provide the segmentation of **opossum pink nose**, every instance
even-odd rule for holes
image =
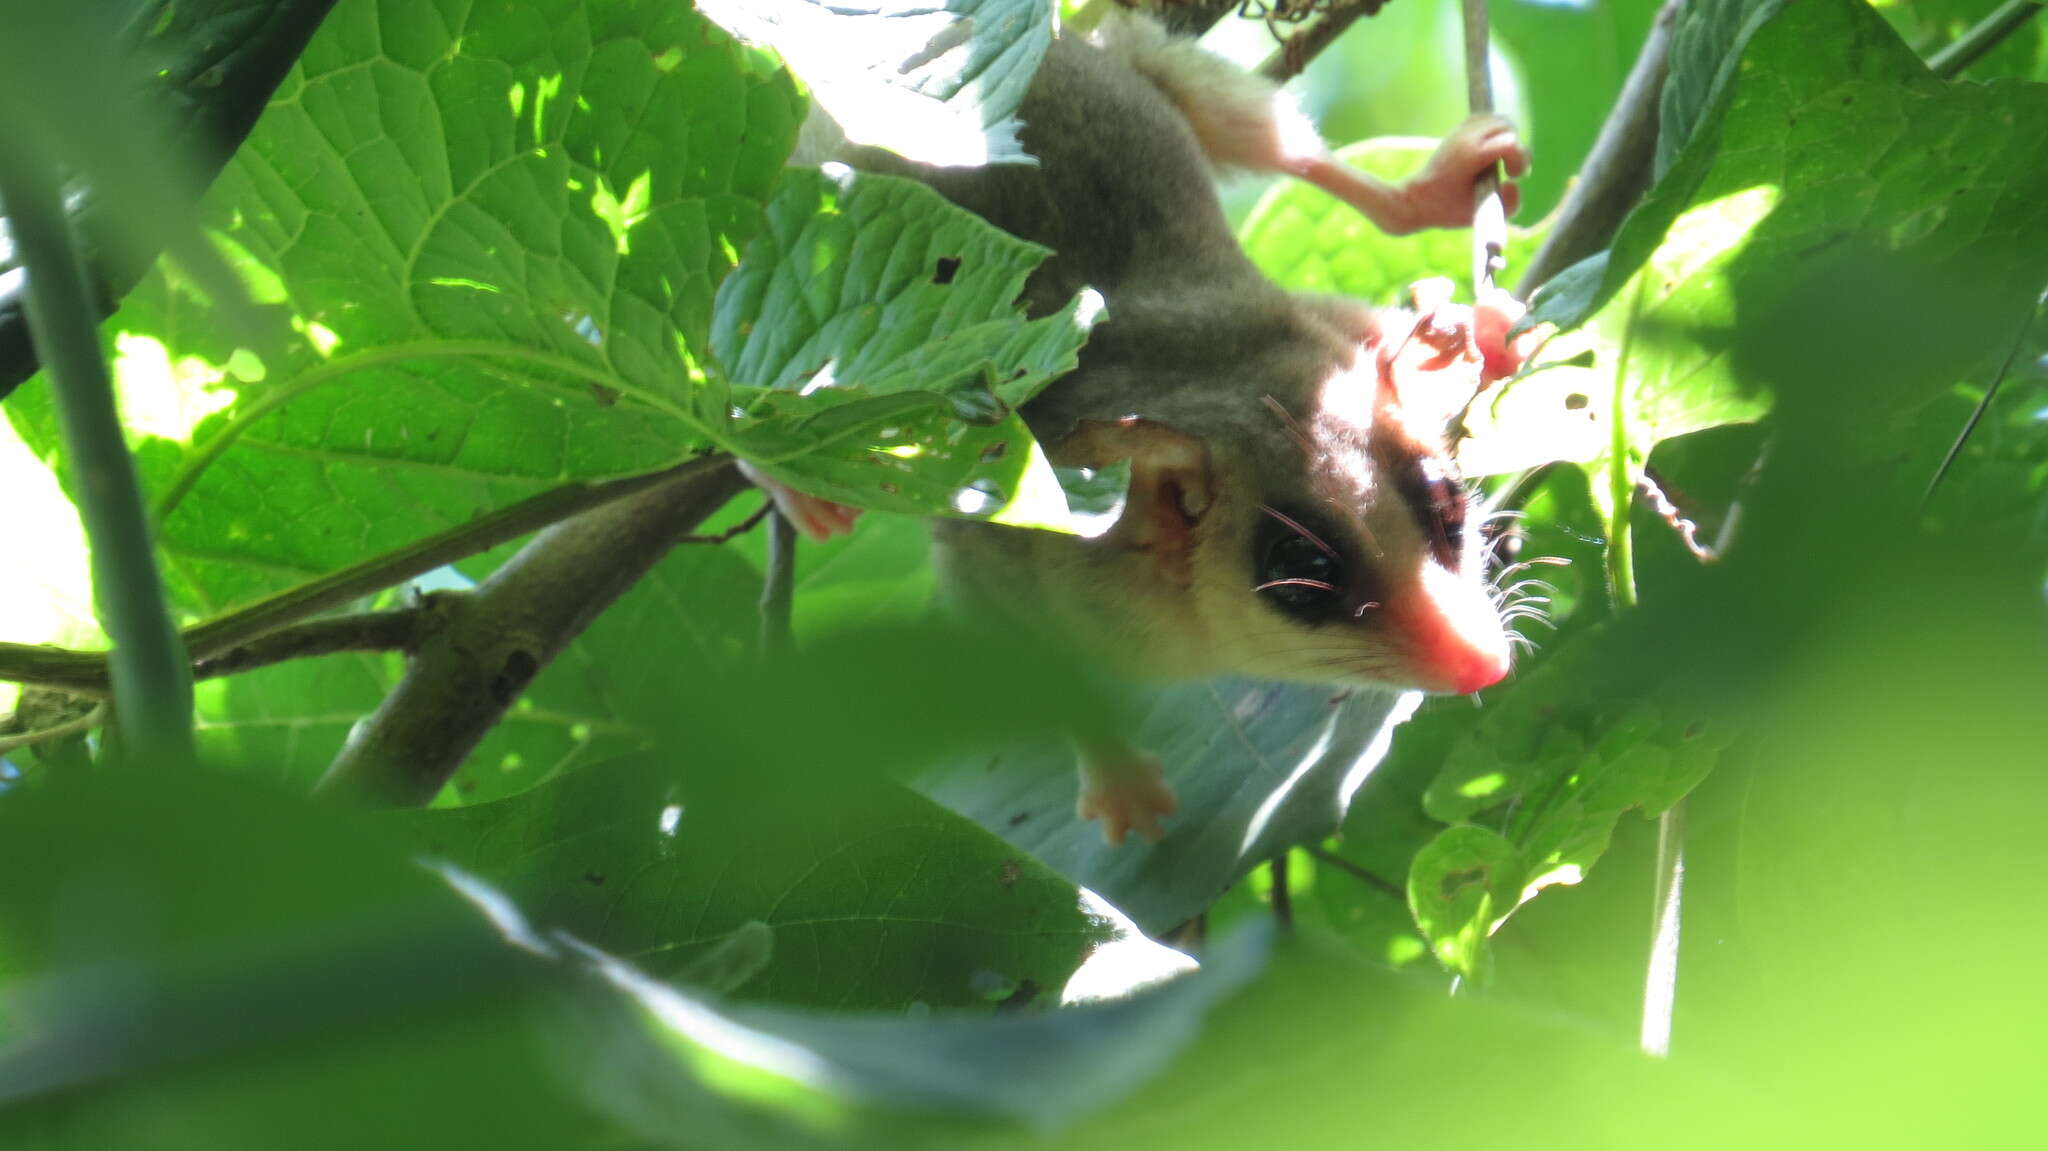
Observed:
[[[1511,666],[1511,655],[1505,630],[1493,605],[1481,589],[1431,563],[1424,572],[1416,597],[1395,614],[1396,625],[1410,657],[1410,672],[1419,687],[1429,691],[1462,694],[1476,692],[1505,678]]]

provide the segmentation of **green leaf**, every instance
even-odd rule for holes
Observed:
[[[1516,847],[1491,829],[1470,825],[1457,825],[1444,830],[1417,853],[1408,876],[1408,900],[1417,923],[1441,964],[1466,978],[1483,983],[1491,970],[1485,939],[1517,903],[1525,876]]]
[[[1278,284],[1292,290],[1340,294],[1374,302],[1400,302],[1407,286],[1419,280],[1448,275],[1463,282],[1471,260],[1471,241],[1467,233],[1437,229],[1398,238],[1381,233],[1362,213],[1303,181],[1277,183],[1258,203],[1239,230],[1239,239],[1256,266]],[[1380,179],[1398,183],[1418,172],[1439,143],[1435,140],[1389,137],[1362,141],[1339,150],[1337,158]],[[1514,272],[1547,235],[1547,221],[1532,227],[1510,227],[1507,284],[1511,286]]]
[[[906,1112],[1022,1121],[1039,1130],[1060,1126],[1110,1105],[1158,1074],[1195,1038],[1206,1014],[1249,982],[1265,963],[1268,933],[1253,928],[1220,940],[1200,971],[1142,989],[1122,999],[1077,1004],[1049,1011],[974,1017],[955,1014],[908,1018],[873,1015],[825,1015],[746,1005],[724,1005],[652,980],[624,960],[583,951],[592,968],[645,1013],[648,1031],[667,1041],[626,1079],[637,1111],[658,1130],[695,1125],[691,1099],[678,1097],[667,1069],[680,1066],[689,1078],[702,1076],[707,1052],[750,1054],[757,1093],[784,1093],[824,1087],[834,1096],[887,1111],[865,1114],[812,1097],[810,1113],[840,1134],[834,1146],[956,1146],[965,1133],[956,1122],[914,1122]]]
[[[0,893],[0,990],[8,1005],[0,1072],[0,1143],[86,1150],[292,1145],[324,1151],[384,1142],[394,1129],[428,1142],[571,1143],[594,1125],[533,1023],[541,988],[526,963],[429,873],[414,865],[386,823],[197,774],[138,770],[127,775],[79,776],[62,787],[0,797],[0,863],[12,878]],[[381,1100],[375,1107],[341,1107],[309,1124],[336,1097]]]
[[[1661,440],[1714,425],[1758,419],[1773,405],[1772,389],[1734,354],[1738,333],[1769,329],[1810,350],[1807,360],[1825,362],[1836,345],[1843,370],[1892,333],[1820,321],[1842,289],[1824,282],[1829,274],[1898,296],[1886,309],[1944,329],[1940,339],[1899,340],[1899,355],[1876,358],[1854,404],[1836,407],[1847,419],[1887,428],[1985,357],[2003,316],[2015,323],[2041,287],[2038,262],[2025,255],[2048,240],[2048,171],[2008,160],[2048,123],[2048,86],[2008,83],[1987,86],[1936,82],[1863,5],[1825,0],[1786,11],[1751,36],[1734,94],[1714,107],[1716,151],[1701,136],[1626,224],[1611,254],[1568,272],[1540,311],[1567,324],[1589,319],[1589,331],[1555,340],[1540,358],[1549,363],[1590,355],[1590,367],[1550,367],[1502,387],[1477,406],[1461,459],[1480,474],[1557,459],[1601,464],[1623,443],[1633,467]],[[1801,388],[1800,402],[1830,403],[1832,374],[1810,371],[1771,383]],[[1629,425],[1618,438],[1612,427],[1617,390]]]
[[[1735,735],[1732,724],[1643,667],[1635,629],[1606,625],[1577,637],[1493,699],[1491,707],[1456,740],[1422,802],[1430,817],[1451,825],[1417,855],[1409,873],[1410,904],[1441,960],[1469,977],[1482,978],[1487,970],[1486,937],[1519,905],[1550,884],[1575,883],[1602,857],[1619,817],[1634,809],[1652,817],[1669,808],[1706,776]]]
[[[1052,37],[1052,0],[956,0],[914,5],[815,0],[699,0],[698,8],[738,36],[773,46],[807,85],[814,98],[853,142],[886,148],[917,162],[956,166],[1032,161],[1017,140],[1021,123],[1014,114]]]
[[[773,951],[733,993],[743,998],[842,1009],[902,1010],[913,1003],[965,1007],[1027,988],[1024,999],[1056,993],[1104,929],[1081,909],[1074,888],[978,828],[889,783],[812,784],[808,789],[746,788],[638,760],[577,772],[511,799],[414,817],[424,852],[512,892],[541,926],[565,930],[660,977],[705,970],[710,952],[766,925]]]
[[[719,292],[712,344],[734,388],[728,397],[707,393],[706,402],[742,410],[723,435],[728,447],[801,490],[857,506],[931,514],[987,514],[1006,522],[1057,522],[1065,510],[1054,481],[1015,409],[1073,366],[1100,302],[1086,293],[1059,313],[1027,322],[1015,302],[1047,249],[1007,236],[913,180],[857,173],[835,164],[828,173],[790,171],[769,208],[768,225]]]
[[[676,548],[599,617],[543,670],[527,691],[457,771],[437,802],[471,804],[504,798],[588,765],[650,746],[654,733],[631,719],[625,684],[657,677],[663,689],[682,699],[753,661],[757,654],[761,576],[753,565],[724,546],[686,545]]]
[[[244,277],[269,327],[264,347],[237,347],[189,285],[158,270],[106,327],[144,474],[164,513],[160,540],[182,607],[208,613],[391,548],[567,479],[622,475],[665,464],[708,441],[692,420],[686,349],[707,349],[713,288],[737,258],[793,140],[800,103],[789,81],[683,6],[646,0],[590,7],[564,0],[525,5],[416,4],[388,10],[365,0],[346,0],[332,13],[249,140],[206,197],[202,217],[217,246]],[[54,431],[40,387],[10,399],[8,415],[44,451]]]
[[[1384,753],[1392,729],[1412,708],[1411,698],[1386,693],[1226,679],[1164,688],[1147,694],[1143,715],[1129,730],[1136,746],[1159,756],[1180,804],[1159,844],[1106,845],[1099,825],[1076,819],[1075,750],[1056,740],[1017,741],[999,753],[960,758],[922,776],[920,790],[1035,856],[1075,882],[1101,894],[1150,934],[1163,934],[1205,908],[1245,873],[1293,846],[1318,841],[1335,832],[1351,794]]]
[[[1777,0],[1732,0],[1689,7],[1673,46],[1673,72],[1664,107],[1665,140],[1682,143],[1654,188],[1618,233],[1595,292],[1538,293],[1537,317],[1573,327],[1613,299],[1660,246],[1680,214],[1741,194],[1768,198],[1769,214],[1748,239],[1748,263],[1733,275],[1786,275],[1785,260],[1809,261],[1850,236],[1926,260],[1948,261],[2002,251],[1988,262],[2005,282],[1980,285],[1994,299],[2016,281],[2038,288],[2028,256],[2044,224],[2041,166],[2009,163],[2038,136],[2048,100],[2041,85],[1948,83],[1937,80],[1868,7],[1845,0],[1796,5],[1774,15]]]

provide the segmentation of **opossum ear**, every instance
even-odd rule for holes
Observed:
[[[1128,460],[1132,473],[1125,507],[1109,538],[1119,546],[1154,551],[1164,567],[1184,562],[1194,527],[1209,507],[1213,496],[1211,462],[1207,448],[1198,440],[1161,423],[1135,416],[1113,421],[1082,421],[1052,454],[1055,462],[1066,466],[1100,468]]]

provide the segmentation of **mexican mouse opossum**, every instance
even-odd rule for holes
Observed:
[[[1450,137],[1418,178],[1393,188],[1336,163],[1271,87],[1136,18],[1114,19],[1093,39],[1056,38],[1021,106],[1024,144],[1040,163],[965,169],[928,168],[870,148],[843,153],[856,168],[913,176],[1003,229],[1054,251],[1028,282],[1023,302],[1035,316],[1061,308],[1083,287],[1100,291],[1108,307],[1073,371],[1024,408],[1026,421],[1056,463],[1090,468],[1129,461],[1131,486],[1118,523],[1096,540],[951,519],[935,526],[942,589],[970,610],[1018,614],[1139,677],[1194,678],[1223,674],[1472,693],[1507,674],[1510,646],[1484,574],[1471,498],[1443,447],[1444,426],[1487,375],[1509,364],[1500,316],[1438,306],[1418,314],[1279,290],[1252,266],[1229,230],[1214,189],[1212,165],[1289,171],[1343,197],[1389,231],[1470,223],[1474,177],[1498,161],[1516,175],[1527,159],[1505,120],[1475,116]],[[1109,737],[1083,739],[1082,815],[1101,819],[1112,843],[1132,829],[1153,838],[1174,805],[1154,760]],[[783,489],[777,496],[800,527],[816,536],[851,527],[851,512]]]

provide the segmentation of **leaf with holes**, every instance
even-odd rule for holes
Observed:
[[[1709,721],[1706,703],[1689,698],[1661,675],[1645,674],[1638,637],[1610,623],[1572,640],[1503,694],[1456,740],[1421,801],[1428,816],[1451,825],[1415,856],[1409,874],[1410,907],[1442,962],[1470,978],[1484,978],[1488,968],[1486,937],[1521,904],[1547,885],[1576,883],[1604,854],[1618,819],[1631,809],[1655,817],[1680,799],[1708,774],[1734,735],[1726,719]]]
[[[561,0],[518,5],[380,4],[344,0],[329,17],[249,139],[206,197],[202,218],[215,244],[248,282],[268,329],[262,347],[236,347],[193,289],[159,269],[106,326],[129,429],[163,517],[160,538],[174,595],[185,610],[209,613],[390,549],[562,481],[648,471],[710,442],[694,421],[686,349],[707,349],[714,287],[737,259],[793,141],[802,102],[786,75],[682,5],[647,0],[592,6]],[[45,388],[31,387],[9,400],[8,415],[44,453],[57,442]]]
[[[790,171],[769,208],[767,227],[720,290],[711,340],[732,391],[706,389],[703,403],[738,412],[721,434],[728,447],[800,489],[857,506],[925,513],[989,513],[1002,522],[1052,522],[1065,513],[1058,486],[1015,409],[1073,366],[1100,304],[1086,292],[1060,313],[1026,321],[1015,302],[1047,249],[1008,236],[916,182],[833,167],[830,173]]]

